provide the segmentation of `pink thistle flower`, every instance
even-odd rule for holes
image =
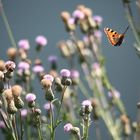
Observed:
[[[70,73],[70,77],[73,78],[79,78],[80,74],[79,73],[77,70],[71,70]]]
[[[91,106],[91,101],[89,100],[85,100],[82,102],[82,106]]]
[[[51,55],[48,57],[48,61],[51,63],[58,61],[57,60],[57,56],[53,55]]]
[[[5,128],[6,128],[4,121],[1,121],[0,119],[0,128],[4,129]]]
[[[101,16],[97,15],[93,16],[94,21],[99,25],[102,23],[103,19]]]
[[[54,105],[52,103],[48,102],[49,103],[44,104],[43,108],[47,111],[48,111],[52,108],[53,111]]]
[[[70,71],[67,69],[63,69],[60,71],[60,75],[63,77],[70,77]]]
[[[47,74],[43,76],[43,79],[47,79],[51,81],[52,83],[54,81],[54,77],[52,75],[48,74]]]
[[[27,70],[31,67],[30,66],[29,63],[22,61],[20,63],[19,61],[18,68],[18,69]]]
[[[40,35],[36,37],[35,41],[37,45],[42,46],[46,46],[47,44],[47,40],[45,36]]]
[[[35,101],[36,97],[36,95],[32,93],[28,93],[25,98],[27,102],[31,102]]]
[[[73,129],[73,125],[70,123],[68,123],[64,125],[64,130],[65,132],[69,132]]]
[[[28,113],[27,109],[22,109],[21,112],[21,117],[24,118],[26,117]]]
[[[7,61],[6,63],[5,61],[5,67],[7,71],[11,71],[12,72],[16,67],[16,66],[15,62],[11,61]]]
[[[79,10],[75,10],[72,15],[74,18],[83,19],[84,19],[85,16],[83,12]]]
[[[68,23],[72,25],[75,24],[75,19],[73,18],[69,18],[68,21]]]
[[[44,72],[44,67],[41,65],[35,65],[32,70],[34,73],[39,73]]]
[[[20,40],[18,43],[19,48],[20,48],[26,51],[30,49],[29,41],[26,39],[22,39],[24,40]]]

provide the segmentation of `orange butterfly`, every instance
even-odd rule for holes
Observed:
[[[110,43],[114,46],[120,46],[121,45],[123,40],[125,36],[125,34],[127,31],[129,27],[129,25],[124,32],[125,33],[120,34],[117,32],[109,28],[104,28],[104,31],[107,36],[108,39]]]

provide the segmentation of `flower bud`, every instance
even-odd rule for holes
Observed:
[[[62,13],[61,11],[61,17],[64,22],[68,22],[66,21],[70,18],[70,14],[66,11],[63,11]]]
[[[41,110],[37,108],[34,110],[35,115],[38,116],[41,114]]]
[[[16,108],[19,109],[23,108],[24,104],[24,103],[21,98],[22,97],[14,97],[14,100]]]
[[[19,85],[13,85],[15,86],[11,86],[13,87],[11,88],[13,96],[16,97],[20,96],[22,91],[22,87]]]
[[[23,39],[19,41],[18,44],[19,48],[20,48],[26,51],[30,49],[29,41],[27,39]]]
[[[17,112],[17,108],[15,106],[14,100],[10,100],[12,101],[8,102],[7,108],[7,112],[10,114],[15,114]]]
[[[46,79],[42,79],[41,82],[41,84],[44,89],[50,89],[52,85],[52,82],[50,80]]]
[[[16,66],[16,64],[12,61],[8,61],[6,62],[5,63],[5,67],[7,72],[13,72],[15,70]]]
[[[0,71],[4,71],[5,69],[5,62],[2,60],[0,60]]]
[[[71,123],[68,123],[64,125],[64,131],[66,132],[70,132],[72,130],[73,126]]]
[[[54,95],[52,89],[51,88],[47,90],[46,89],[45,96],[46,100],[51,101],[54,99]]]
[[[32,93],[28,93],[25,98],[27,102],[29,107],[31,108],[35,106],[35,103],[36,95]]]
[[[17,49],[13,47],[12,47],[7,50],[7,54],[10,60],[14,61],[17,55]]]

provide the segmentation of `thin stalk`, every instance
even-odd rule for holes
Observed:
[[[19,111],[19,115],[20,115],[19,119],[20,123],[20,140],[23,140],[23,136],[24,132],[23,124],[22,120],[21,111]]]
[[[39,140],[43,140],[41,132],[41,129],[39,125],[37,128],[38,134],[38,138]]]
[[[12,122],[15,134],[16,140],[19,140],[18,136],[18,132],[16,124],[16,119],[15,115],[13,115],[13,119]]]
[[[101,140],[101,135],[99,127],[99,123],[98,125],[99,121],[97,121],[99,120],[95,121],[95,128],[96,138],[97,140]]]
[[[65,90],[66,92],[67,86],[64,86],[62,93],[61,100],[60,101],[60,105],[58,109],[58,112],[57,117],[55,121],[55,126],[53,127],[58,127],[56,126],[60,113],[60,111],[62,106]]]
[[[89,128],[89,115],[87,119],[83,119],[83,140],[88,140]]]
[[[53,111],[51,103],[50,104],[50,117],[51,127],[51,131],[50,140],[54,140],[55,134],[54,124],[54,120]]]
[[[1,5],[0,9],[1,7],[1,12],[4,23],[8,34],[10,40],[13,47],[17,48],[15,39],[14,38],[13,34],[11,29],[6,15],[2,4],[2,1],[0,0],[0,5]]]

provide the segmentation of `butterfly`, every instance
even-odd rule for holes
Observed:
[[[129,25],[122,34],[120,34],[112,29],[108,28],[104,28],[104,31],[107,36],[108,39],[112,46],[120,46],[122,43],[126,33],[129,27]]]

